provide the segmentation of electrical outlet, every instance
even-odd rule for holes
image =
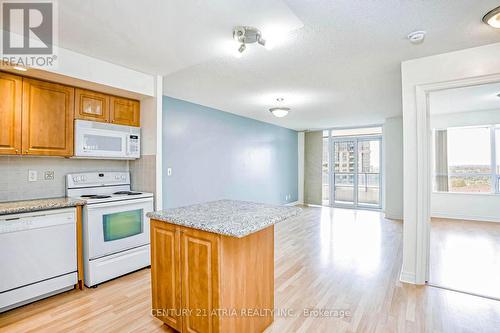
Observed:
[[[29,182],[33,182],[37,181],[37,176],[38,178],[37,171],[35,170],[28,170],[28,180]]]
[[[172,168],[167,168],[167,176],[171,176],[172,174]]]
[[[44,179],[47,180],[54,180],[54,171],[45,171],[44,174]]]

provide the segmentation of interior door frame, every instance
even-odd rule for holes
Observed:
[[[462,88],[500,82],[500,74],[493,74],[482,76],[441,82],[416,85],[415,90],[416,101],[415,108],[416,121],[417,166],[416,170],[419,181],[416,191],[416,208],[415,259],[415,272],[413,276],[403,270],[400,277],[400,281],[419,285],[423,285],[428,282],[430,273],[430,236],[431,206],[432,182],[432,130],[430,122],[430,93],[455,88]]]
[[[382,187],[383,171],[382,164],[383,134],[352,136],[332,137],[330,129],[329,134],[329,148],[328,146],[329,154],[329,196],[330,200],[329,203],[331,207],[346,208],[357,208],[371,210],[376,210],[378,211],[382,209],[383,188]],[[359,183],[358,178],[359,171],[358,170],[358,161],[359,157],[358,144],[363,141],[372,141],[375,140],[379,141],[379,201],[378,206],[363,204],[359,205],[358,188]],[[336,142],[345,142],[350,141],[354,142],[354,172],[352,172],[353,176],[353,203],[351,204],[336,203],[335,196],[335,173],[334,169],[335,155],[334,147]]]

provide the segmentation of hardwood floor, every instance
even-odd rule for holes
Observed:
[[[430,276],[429,283],[453,289],[500,299],[500,224],[488,222],[479,222],[444,219],[433,219],[431,226]]]
[[[470,332],[497,332],[500,325],[500,302],[430,287],[418,287],[399,283],[402,251],[402,223],[383,219],[379,212],[323,208],[305,208],[303,214],[275,227],[275,304],[277,311],[274,322],[265,332]],[[0,332],[172,332],[150,315],[150,270],[146,269],[104,284],[95,289],[75,290],[4,313],[0,315]],[[315,316],[304,313],[304,309],[324,309],[327,316]]]

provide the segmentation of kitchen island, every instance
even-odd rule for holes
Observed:
[[[272,323],[274,311],[274,225],[298,214],[301,209],[294,207],[275,206],[248,202],[226,200],[222,200],[201,204],[149,213],[151,230],[152,314],[174,329],[181,332],[261,332]]]

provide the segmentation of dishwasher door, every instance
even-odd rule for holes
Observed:
[[[63,209],[23,214],[0,216],[0,294],[21,287],[77,271],[76,215],[75,209]]]

